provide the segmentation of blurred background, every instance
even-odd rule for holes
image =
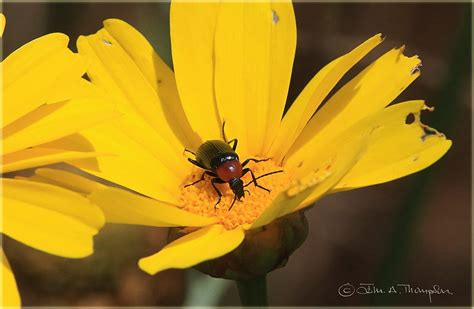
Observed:
[[[347,75],[338,87],[390,48],[406,45],[405,55],[420,55],[423,62],[422,75],[395,102],[411,99],[424,99],[437,111],[422,116],[424,122],[446,134],[455,143],[447,155],[425,171],[389,183],[328,196],[306,212],[310,227],[308,239],[291,257],[286,267],[269,273],[269,303],[276,306],[338,306],[375,305],[470,306],[471,302],[471,74],[472,17],[470,3],[333,3],[295,3],[295,11],[298,28],[298,42],[288,102],[292,102],[312,76],[323,66],[335,58],[347,52],[372,35],[381,32],[387,39]],[[192,270],[169,270],[152,277],[139,270],[136,263],[139,258],[153,253],[166,244],[167,230],[150,227],[107,225],[96,239],[96,250],[93,256],[78,260],[63,259],[36,251],[5,237],[4,246],[17,278],[24,305],[31,306],[224,306],[241,305],[233,282],[211,278]],[[166,62],[171,63],[169,32],[169,3],[3,3],[3,11],[8,18],[3,40],[4,57],[26,42],[50,32],[64,32],[71,37],[70,47],[74,49],[78,35],[96,32],[105,18],[121,18],[138,28],[149,40]],[[403,283],[430,289],[436,284],[451,291],[452,295],[433,295],[431,304],[427,295],[356,295],[344,298],[338,294],[338,287],[347,282],[357,287],[360,283],[373,283],[381,288]]]

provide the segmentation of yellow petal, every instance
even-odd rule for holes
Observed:
[[[348,129],[339,136],[329,145],[324,145],[324,151],[311,151],[304,160],[300,162],[292,169],[285,167],[289,173],[292,173],[296,179],[285,192],[280,193],[272,203],[249,228],[254,228],[265,225],[279,217],[300,209],[307,204],[302,205],[301,203],[309,198],[313,201],[322,196],[338,183],[341,179],[357,162],[366,150],[369,138],[372,133],[372,127],[361,127],[356,130],[352,128]]]
[[[54,103],[58,98],[58,90],[80,80],[85,71],[85,63],[82,57],[71,52],[67,47],[68,41],[68,37],[62,34],[57,33],[44,36],[29,43],[21,47],[5,59],[2,64],[3,74],[3,113],[4,118],[3,125],[5,126],[9,124],[45,103]],[[63,98],[63,100],[70,99],[67,97]]]
[[[216,139],[221,138],[221,122],[218,112],[214,89],[214,39],[217,15],[220,3],[188,2],[173,1],[171,5],[170,18],[170,29],[174,70],[180,98],[187,117],[193,129],[201,136],[202,140]]]
[[[0,303],[2,308],[9,307],[21,307],[21,301],[19,293],[14,275],[12,271],[9,263],[6,257],[2,247],[1,251],[2,259],[2,291],[0,295],[0,299],[1,299]]]
[[[104,223],[104,218],[102,213],[99,208],[91,204],[81,196],[68,190],[54,186],[36,183],[29,181],[18,180],[6,178],[1,178],[3,189],[3,193],[4,197],[20,201],[43,208],[61,213],[76,219],[93,228],[97,229],[101,228]]]
[[[28,181],[13,179],[2,179],[3,191],[2,195],[3,205],[3,233],[31,247],[48,253],[71,258],[85,257],[93,252],[93,245],[92,238],[103,225],[104,219],[100,210],[80,195],[75,193],[55,186]]]
[[[87,162],[72,163],[76,166],[105,179],[115,182],[145,195],[172,203],[177,203],[178,186],[189,172],[191,166],[182,155],[184,147],[168,124],[172,119],[167,114],[176,112],[167,109],[171,104],[167,101],[162,104],[158,93],[161,89],[150,70],[153,69],[147,66],[154,61],[152,55],[142,56],[151,48],[138,33],[129,26],[116,20],[109,20],[97,34],[79,38],[77,45],[80,53],[86,55],[91,63],[88,74],[95,85],[109,94],[119,99],[120,109],[125,115],[113,123],[86,130],[82,133],[89,141],[94,149],[109,151],[120,155],[115,158],[102,158],[98,160],[98,167],[95,171]],[[127,46],[133,42],[139,44],[143,51]],[[184,128],[183,123],[169,123],[173,126]],[[163,78],[171,78],[164,71]],[[163,80],[171,86],[172,80]],[[85,150],[73,149],[80,152]]]
[[[0,37],[4,36],[3,35],[6,24],[6,19],[4,15],[0,13]]]
[[[281,161],[295,140],[304,128],[306,124],[320,105],[324,99],[336,84],[347,72],[351,68],[382,41],[381,35],[377,34],[360,45],[348,53],[334,60],[319,71],[306,86],[291,106],[285,115],[279,128],[274,142],[271,147],[269,156],[277,161]]]
[[[3,134],[3,153],[7,154],[30,147],[49,142],[74,133],[86,128],[107,120],[117,117],[119,114],[114,110],[113,105],[104,103],[102,98],[83,98],[64,102],[44,105],[32,112],[4,128]]]
[[[104,22],[104,27],[107,31],[120,45],[133,60],[150,84],[158,94],[162,102],[166,102],[162,106],[164,112],[169,122],[173,127],[174,132],[184,146],[190,149],[196,149],[200,144],[200,138],[192,129],[187,119],[180,101],[173,71],[168,66],[159,56],[143,35],[129,24],[121,20],[115,19],[109,19]]]
[[[146,272],[152,275],[157,273],[166,269],[175,268],[181,269],[188,268],[205,261],[220,257],[237,248],[244,239],[244,233],[240,228],[232,230],[226,230],[220,225],[213,225],[201,229],[180,238],[171,243],[154,255],[139,260],[139,267]]]
[[[38,181],[51,184],[71,190],[84,195],[88,195],[97,190],[105,188],[105,186],[97,182],[81,176],[63,170],[46,168],[35,169],[35,175],[29,178],[34,181]]]
[[[104,28],[92,35],[78,37],[77,46],[80,54],[86,56],[90,63],[87,70],[87,73],[93,83],[103,90],[109,95],[117,98],[120,104],[127,108],[127,112],[138,118],[152,128],[156,135],[166,142],[169,146],[178,152],[182,152],[184,147],[175,135],[172,128],[181,124],[177,123],[169,123],[164,108],[165,104],[171,104],[167,102],[162,103],[156,91],[157,88],[150,81],[137,65],[134,59],[120,43],[121,37],[116,38]]]
[[[105,189],[94,191],[88,198],[103,210],[107,222],[113,223],[128,224],[145,225],[162,227],[181,226],[206,226],[216,222],[216,218],[209,218],[193,214],[178,208],[177,206],[145,197],[119,189],[111,188],[105,188]]]
[[[313,144],[324,144],[358,121],[382,109],[390,103],[412,82],[421,74],[415,68],[420,65],[420,61],[416,55],[409,58],[403,55],[403,48],[391,50],[382,56],[339,90],[328,101],[310,120],[290,149],[288,156],[298,156],[298,153],[307,153],[307,146],[310,150]]]
[[[334,190],[342,190],[366,186],[385,182],[411,174],[427,167],[435,162],[447,152],[452,143],[441,134],[420,123],[420,111],[427,108],[423,101],[408,101],[388,107],[376,117],[369,120],[372,126],[381,126],[374,133],[367,151],[361,159],[355,166],[341,181]],[[406,124],[407,117],[412,117],[413,123]]]
[[[227,124],[229,135],[239,137],[239,151],[247,155],[261,155],[269,147],[279,125],[285,104],[291,73],[296,43],[296,26],[293,9],[291,2],[256,2],[224,3],[220,6],[216,29],[215,42],[215,90],[220,114]]]
[[[2,172],[5,173],[45,165],[62,162],[69,160],[76,159],[91,158],[103,155],[95,152],[78,152],[44,148],[38,147],[33,147],[5,155],[2,158],[3,163],[2,168]]]
[[[118,184],[150,197],[173,204],[178,204],[179,188],[183,180],[183,173],[192,166],[181,153],[174,153],[166,147],[156,135],[148,135],[147,132],[139,129],[147,123],[137,121],[135,125],[122,126],[124,119],[111,123],[105,123],[82,131],[80,135],[73,135],[53,142],[49,144],[52,148],[86,152],[90,151],[105,152],[117,155],[112,156],[103,156],[92,159],[67,161],[72,165],[94,175]],[[131,118],[128,114],[125,118]],[[145,133],[140,136],[140,132]]]
[[[280,193],[257,219],[252,224],[243,227],[246,229],[257,228],[268,224],[286,213],[292,212],[290,210],[295,208],[308,197],[315,188],[318,185],[327,178],[327,175],[318,175],[319,178],[315,177],[312,180],[308,179],[303,185],[299,183],[291,186],[288,190]]]
[[[115,106],[117,102],[113,100],[110,96],[108,96],[100,89],[90,82],[82,78],[80,79],[76,79],[66,83],[59,88],[55,89],[55,91],[50,95],[48,103],[51,103],[65,101],[70,99],[91,98],[101,98],[104,104],[109,104],[113,103]]]

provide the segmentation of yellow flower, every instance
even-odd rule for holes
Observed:
[[[70,51],[67,47],[68,36],[58,33],[53,33],[34,40],[21,47],[6,58],[1,64],[2,74],[2,176],[1,180],[2,192],[2,218],[1,233],[31,247],[48,253],[70,258],[80,258],[91,254],[93,250],[92,238],[104,224],[104,217],[100,209],[78,193],[57,186],[35,182],[24,178],[12,178],[13,174],[9,173],[28,168],[60,162],[69,159],[88,158],[98,155],[94,152],[82,152],[66,151],[49,146],[50,142],[115,116],[113,107],[98,97],[89,96],[96,91],[93,85],[81,78],[86,69],[83,57]],[[20,306],[20,299],[15,279],[2,247],[2,306]],[[0,15],[1,35],[5,25],[5,17]]]
[[[420,111],[427,108],[423,101],[410,101],[388,106],[420,74],[418,57],[405,57],[402,48],[388,51],[330,97],[322,108],[321,103],[346,72],[382,41],[381,35],[375,35],[348,53],[334,60],[317,73],[293,103],[287,113],[283,114],[296,46],[296,26],[292,4],[288,2],[262,3],[190,3],[174,2],[171,6],[171,35],[174,72],[164,63],[141,34],[125,22],[116,19],[106,20],[103,28],[95,34],[78,38],[78,52],[90,58],[91,65],[87,73],[93,83],[118,99],[129,112],[125,117],[81,132],[97,151],[117,153],[115,157],[98,157],[98,166],[90,166],[87,160],[69,162],[73,165],[97,176],[121,185],[140,194],[95,184],[60,171],[38,170],[37,180],[60,183],[87,195],[104,210],[107,222],[167,227],[186,227],[186,235],[173,242],[154,255],[140,260],[139,267],[151,274],[170,268],[187,268],[227,254],[241,245],[247,235],[285,215],[304,209],[326,194],[386,182],[416,172],[434,163],[449,149],[451,143],[442,134],[420,123]],[[257,177],[282,168],[283,172],[258,179],[259,184],[273,191],[268,192],[251,184],[244,198],[229,211],[234,195],[226,183],[217,187],[224,195],[216,210],[217,195],[208,177],[194,186],[184,186],[201,178],[203,170],[190,164],[183,152],[184,148],[195,151],[204,141],[222,139],[222,125],[225,119],[227,137],[238,139],[237,152],[242,160],[249,158],[272,158],[268,161],[248,164]],[[72,150],[84,150],[73,143],[80,135],[56,142],[55,147]],[[251,180],[249,173],[243,178],[248,184]]]

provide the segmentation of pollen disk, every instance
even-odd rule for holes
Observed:
[[[204,180],[192,186],[184,187],[186,185],[200,179],[204,171],[196,167],[183,183],[180,198],[182,209],[195,214],[208,217],[217,217],[222,225],[228,229],[233,229],[240,225],[253,223],[260,215],[271,203],[278,194],[289,186],[291,179],[285,171],[263,177],[256,181],[260,185],[272,191],[270,193],[260,188],[255,186],[249,173],[242,177],[246,189],[245,195],[240,201],[236,200],[231,210],[229,210],[234,198],[234,194],[227,184],[215,184],[218,189],[222,194],[222,198],[216,209],[214,206],[218,200],[218,196],[211,184],[212,177],[206,175]],[[245,166],[252,170],[257,178],[262,175],[275,171],[282,170],[281,166],[276,165],[272,160],[257,163],[251,162]]]

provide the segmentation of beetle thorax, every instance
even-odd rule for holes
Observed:
[[[226,182],[228,182],[233,179],[242,177],[242,166],[240,162],[236,160],[231,160],[233,161],[228,161],[221,164],[217,167],[215,171],[219,178]]]

